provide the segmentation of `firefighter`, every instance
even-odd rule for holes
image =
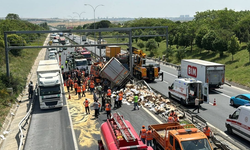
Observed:
[[[69,93],[70,82],[70,78],[68,78],[67,82],[66,80],[66,86]]]
[[[85,108],[85,110],[86,114],[90,114],[89,107],[89,102],[87,98],[86,98],[84,102]]]
[[[78,99],[81,99],[81,85],[77,84],[77,87]]]
[[[85,93],[86,87],[85,89],[85,84],[83,82],[82,86],[82,90],[81,88],[82,92],[82,98],[83,96],[84,94],[84,97],[86,97]]]
[[[28,88],[29,94],[29,99],[32,99],[33,93],[33,86],[34,88],[33,83],[31,80],[29,84],[29,90]]]
[[[75,96],[76,94],[77,96],[77,89],[78,85],[76,81],[74,84],[75,94],[76,92]]]
[[[142,125],[142,130],[141,128],[139,136],[144,144],[145,144],[146,134],[147,131],[146,130],[144,125]]]
[[[111,107],[112,107],[110,103],[108,102],[110,101],[108,101],[105,106],[105,110],[107,114],[107,119],[111,119]]]
[[[111,91],[110,87],[108,87],[107,94],[108,97],[111,97]]]
[[[152,131],[150,127],[148,127],[148,131],[146,133],[147,146],[152,146],[152,144],[153,136]]]
[[[207,124],[204,129],[203,127],[203,131],[205,135],[209,138],[211,137],[212,133],[210,127],[209,128]]]

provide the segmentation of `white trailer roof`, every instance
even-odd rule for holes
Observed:
[[[60,71],[60,69],[58,65],[45,65],[43,66],[38,66],[37,71],[38,72],[43,72],[56,71]]]
[[[39,66],[44,65],[53,65],[58,64],[57,60],[40,60],[39,65]]]
[[[223,65],[224,67],[224,64],[214,63],[216,62],[211,62],[203,60],[197,59],[183,59],[183,61],[184,61],[197,64],[208,66],[222,66]]]

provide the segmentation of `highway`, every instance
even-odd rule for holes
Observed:
[[[250,148],[250,143],[246,140],[236,135],[233,135],[227,134],[225,123],[226,118],[236,110],[236,107],[230,106],[229,101],[230,97],[233,96],[244,93],[250,93],[250,91],[249,91],[232,86],[231,87],[225,84],[219,89],[218,89],[210,91],[209,96],[210,103],[208,104],[203,104],[201,105],[202,107],[199,114],[195,113],[203,118],[211,125],[220,130],[222,134],[228,136],[238,143],[242,144],[246,149]],[[149,83],[149,85],[164,95],[168,97],[168,86],[170,86],[177,77],[177,70],[173,67],[161,64],[161,70],[164,74],[164,79],[162,83],[161,79],[156,79],[154,83]],[[79,36],[75,36],[75,42],[78,42],[80,40]],[[192,110],[195,108],[191,106],[186,106],[186,109]],[[88,49],[94,52],[94,47],[89,47]],[[105,53],[105,49],[102,49],[102,54],[104,57]],[[155,62],[152,60],[147,60],[148,63],[153,62]],[[216,101],[216,106],[213,106],[214,100]],[[97,55],[99,55],[99,49],[97,49]]]
[[[35,150],[33,149],[42,150],[71,150],[75,149],[71,127],[70,121],[69,118],[69,113],[67,108],[65,96],[64,98],[63,96],[64,106],[62,109],[41,110],[39,106],[39,101],[37,96],[36,96],[34,101],[34,105],[28,134],[27,135],[24,150]],[[46,57],[44,58],[48,58],[48,51],[46,53]]]

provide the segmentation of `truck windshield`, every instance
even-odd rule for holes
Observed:
[[[211,150],[211,148],[209,144],[207,139],[199,139],[199,140],[183,141],[182,140],[181,144],[183,148],[183,150]]]
[[[84,54],[82,55],[86,58],[91,58],[91,54]]]
[[[55,86],[43,87],[42,85],[40,88],[40,95],[43,96],[47,95],[60,94],[61,93],[60,86],[61,85],[57,85]]]
[[[77,61],[75,62],[76,66],[83,66],[88,65],[88,62],[86,61]]]

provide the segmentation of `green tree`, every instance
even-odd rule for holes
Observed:
[[[184,49],[178,49],[176,52],[175,56],[179,63],[183,58],[185,58],[186,52],[186,50]]]
[[[219,52],[220,56],[220,58],[223,57],[223,52],[226,51],[227,51],[227,43],[228,45],[227,41],[226,41],[219,37],[215,37],[217,38],[214,40],[212,44],[214,49]]]
[[[4,18],[7,20],[21,20],[18,14],[10,13]]]
[[[144,44],[142,41],[139,41],[137,44],[137,45],[140,49],[144,48],[145,45]]]
[[[248,42],[247,45],[247,49],[249,53],[249,63],[250,61],[250,42]]]
[[[233,55],[237,53],[240,49],[240,47],[238,39],[235,35],[233,35],[228,43],[228,52],[232,54],[232,62],[233,60]]]
[[[214,51],[214,49],[212,45],[212,44],[216,37],[216,34],[214,30],[210,30],[202,39],[202,47],[206,49],[206,50],[210,50]]]
[[[146,44],[146,47],[149,52],[150,50],[150,56],[154,56],[157,54],[157,50],[156,52],[158,45],[157,47],[157,42],[153,39],[149,39]]]
[[[169,59],[173,54],[173,49],[172,48],[168,48],[162,53],[166,55],[165,56],[166,61],[170,60]]]
[[[208,32],[208,28],[206,27],[201,27],[198,31],[198,32],[195,37],[195,41],[196,45],[200,48],[203,48],[202,43],[202,39]]]
[[[15,34],[11,34],[9,35],[8,36],[8,42],[9,46],[24,46],[26,45],[26,41],[25,40],[24,41],[22,37]],[[15,56],[20,56],[21,54],[21,49],[11,49],[10,52]]]

